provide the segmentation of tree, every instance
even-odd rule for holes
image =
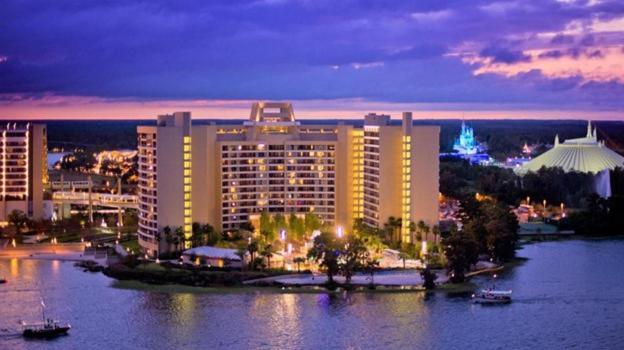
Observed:
[[[235,253],[241,260],[241,270],[243,270],[245,265],[245,257],[247,254],[247,249],[244,247],[240,248],[238,248]]]
[[[204,244],[206,235],[202,228],[203,228],[201,224],[195,221],[192,225],[192,230],[191,243],[192,247],[196,247],[200,246]]]
[[[363,242],[357,237],[350,235],[347,240],[344,250],[341,253],[339,264],[340,270],[345,277],[346,284],[349,284],[355,270],[362,268],[369,257],[369,254]]]
[[[202,224],[202,229],[201,229],[205,238],[205,241],[207,245],[213,246],[223,239],[223,237],[220,233],[215,230],[213,226],[207,223],[203,225]]]
[[[255,230],[255,228],[251,222],[247,221],[239,225],[239,229],[251,232],[253,233]]]
[[[278,213],[273,216],[273,231],[276,236],[278,232],[283,229],[287,229],[288,227],[285,216],[279,213]]]
[[[257,241],[253,240],[247,246],[247,251],[249,252],[250,256],[250,264],[252,264],[251,268],[253,269],[253,264],[255,261],[255,257],[256,251],[257,253],[259,249]]]
[[[292,235],[295,241],[300,243],[305,241],[305,225],[304,220],[298,217],[294,213],[290,213],[288,220],[288,230]]]
[[[175,239],[176,251],[181,251],[180,247],[181,245],[182,249],[184,248],[186,239],[183,227],[177,227],[175,230]]]
[[[309,258],[315,261],[326,270],[329,285],[334,285],[335,283],[333,278],[339,271],[339,266],[338,259],[340,255],[340,248],[341,248],[334,238],[333,234],[327,232],[323,232],[314,239],[313,245],[308,252],[308,258]]]
[[[400,233],[401,224],[402,220],[399,218],[395,218],[394,216],[390,216],[384,224],[384,228],[383,230],[386,236],[386,239],[391,242],[398,242],[401,240]]]
[[[410,259],[410,255],[408,253],[404,252],[400,252],[399,254],[399,258],[403,261],[403,269],[406,269],[406,260],[409,259]]]
[[[160,232],[158,232],[155,237],[157,244],[157,250],[156,248],[157,254],[157,258],[159,258],[160,250],[160,245],[162,238],[162,233]]]
[[[304,257],[295,257],[293,260],[293,261],[297,266],[297,272],[300,273],[300,266],[303,262],[304,264],[306,260]]]
[[[168,251],[170,251],[171,247],[171,246],[174,242],[174,239],[172,235],[172,231],[170,227],[169,226],[165,226],[163,229],[163,233],[165,234],[165,240],[168,246],[167,247]]]
[[[439,243],[440,235],[441,234],[440,229],[438,225],[434,225],[431,231],[434,239],[434,243]]]
[[[422,238],[418,240],[423,240],[427,241],[428,240],[428,236],[430,229],[428,225],[426,225],[424,221],[420,220],[416,225],[416,229],[417,235],[418,236]]]
[[[316,230],[320,230],[323,225],[319,217],[315,214],[311,212],[309,212],[305,214],[304,219],[304,229],[307,234],[312,234],[312,232]]]
[[[265,242],[273,242],[276,237],[274,226],[271,217],[267,211],[263,211],[260,216],[260,234],[264,239]]]
[[[261,255],[267,259],[267,266],[269,270],[271,267],[271,259],[273,256],[273,248],[271,244],[267,244],[262,251]]]
[[[25,226],[28,222],[28,217],[23,211],[15,209],[9,213],[7,218],[9,223],[13,226],[14,226],[17,233],[19,233],[20,229]]]
[[[365,268],[370,275],[370,281],[371,279],[370,285],[373,289],[374,287],[374,275],[379,266],[379,260],[370,258],[366,261],[365,266]]]
[[[423,280],[423,287],[428,290],[434,289],[435,287],[435,281],[437,277],[435,273],[427,266],[425,266],[425,268],[421,270],[420,274]]]
[[[463,231],[458,231],[454,229],[448,237],[443,240],[445,253],[448,263],[448,271],[451,277],[451,281],[454,283],[460,283],[464,281],[465,277],[465,271],[469,270],[470,266],[476,263],[479,254],[477,242],[471,237]]]

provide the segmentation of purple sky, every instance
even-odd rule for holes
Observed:
[[[153,118],[154,114],[176,110],[192,110],[196,117],[245,117],[251,100],[293,100],[297,111],[313,117],[356,117],[368,111],[387,112],[415,110],[418,117],[571,118],[624,119],[624,0],[537,0],[491,1],[486,0],[350,1],[323,0],[195,1],[3,1],[0,17],[0,118]]]

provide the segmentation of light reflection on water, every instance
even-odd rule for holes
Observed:
[[[514,303],[503,307],[484,307],[470,304],[466,295],[454,296],[443,293],[288,293],[272,290],[222,290],[164,286],[143,286],[139,289],[130,289],[131,283],[118,283],[100,274],[83,273],[69,262],[25,260],[0,260],[0,276],[7,276],[9,283],[0,287],[0,349],[177,349],[216,348],[239,349],[258,348],[300,349],[353,348],[358,349],[401,348],[487,349],[498,348],[618,348],[624,341],[624,271],[620,268],[624,255],[624,241],[567,241],[528,245],[520,254],[531,258],[528,262],[501,275],[497,284],[514,290]],[[19,319],[34,320],[40,317],[39,299],[45,297],[49,315],[72,323],[71,335],[50,342],[24,341],[17,332]],[[476,283],[490,283],[485,278],[477,278]]]

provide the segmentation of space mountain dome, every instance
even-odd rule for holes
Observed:
[[[523,165],[517,172],[523,174],[531,171],[535,172],[544,167],[560,167],[566,172],[576,171],[577,172],[596,174],[596,192],[604,197],[609,197],[611,193],[610,188],[609,171],[617,167],[624,167],[624,157],[613,151],[605,146],[604,142],[597,139],[596,129],[591,127],[591,122],[588,122],[587,133],[585,137],[566,140],[563,142],[559,142],[558,134],[555,138],[554,147],[546,152]]]

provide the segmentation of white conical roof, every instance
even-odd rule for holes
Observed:
[[[606,169],[613,169],[619,166],[624,168],[624,157],[606,147],[603,143],[597,140],[595,130],[591,133],[591,126],[588,125],[588,135],[584,138],[570,139],[560,144],[556,138],[554,148],[533,159],[522,166],[521,172],[536,171],[543,167],[560,167],[565,171],[576,171],[586,173],[597,173]]]

